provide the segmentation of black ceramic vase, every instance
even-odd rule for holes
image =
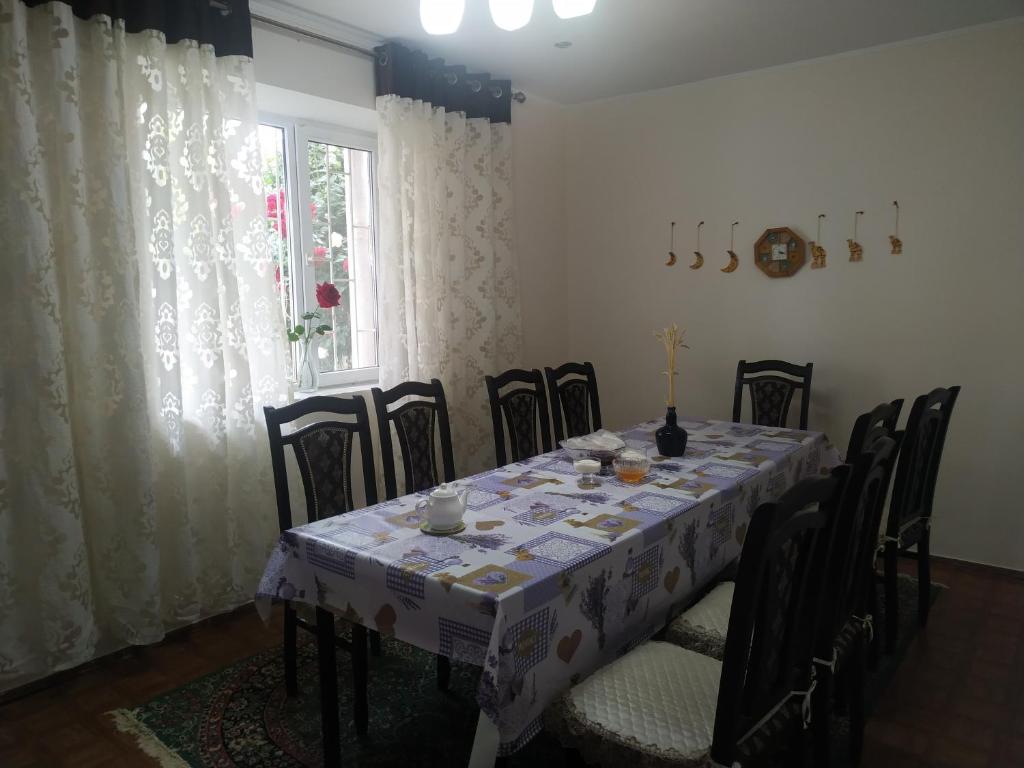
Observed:
[[[660,455],[667,457],[680,457],[684,455],[688,437],[686,431],[677,425],[677,416],[675,407],[668,407],[666,415],[666,423],[655,432],[657,447]]]

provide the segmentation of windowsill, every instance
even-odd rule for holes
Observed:
[[[312,396],[345,396],[357,394],[368,393],[372,387],[378,386],[378,380],[367,380],[367,381],[345,384],[330,385],[321,387],[314,392],[300,392],[295,390],[290,393],[290,402],[296,402]]]

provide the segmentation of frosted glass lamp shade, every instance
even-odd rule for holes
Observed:
[[[492,19],[496,26],[507,31],[512,31],[522,28],[529,22],[532,15],[534,0],[488,0]]]
[[[556,14],[559,18],[567,19],[590,14],[593,11],[596,4],[596,0],[553,0],[553,7]]]
[[[465,0],[420,0],[420,17],[423,28],[430,35],[441,35],[452,34],[459,28],[465,9]]]

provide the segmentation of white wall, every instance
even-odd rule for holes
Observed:
[[[955,557],[1024,570],[1024,510],[1021,501],[1024,360],[1024,23],[1016,22],[925,41],[567,108],[565,207],[567,219],[569,356],[593,360],[598,369],[606,424],[619,427],[662,410],[664,354],[650,333],[674,321],[689,329],[679,392],[684,413],[729,418],[736,360],[774,358],[815,362],[811,423],[844,448],[853,418],[879,401],[914,396],[937,386],[964,386],[948,437],[936,502],[933,551]],[[792,279],[771,280],[753,266],[752,244],[766,227],[788,225],[813,240],[817,213],[827,213],[823,239],[830,257],[827,270],[804,269]],[[855,210],[865,210],[857,238],[866,246],[863,264],[848,263],[845,243]],[[699,219],[704,219],[704,269],[686,268]],[[894,199],[900,200],[903,256],[889,255]],[[731,221],[735,220],[739,271],[722,274]],[[676,220],[679,266],[664,267],[670,220]]]

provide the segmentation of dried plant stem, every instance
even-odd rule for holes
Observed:
[[[676,353],[679,348],[690,348],[684,343],[685,329],[680,329],[674,322],[673,325],[655,333],[655,337],[662,343],[666,351],[667,359],[667,370],[663,372],[667,378],[667,396],[666,403],[668,407],[675,407],[674,390],[675,377],[679,374],[676,368]]]

